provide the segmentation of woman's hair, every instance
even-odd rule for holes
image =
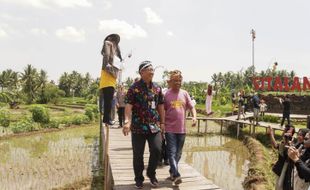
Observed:
[[[207,93],[210,97],[212,94],[212,85],[208,85]]]
[[[181,71],[177,70],[172,70],[174,71],[170,71],[169,74],[169,79],[170,81],[172,77],[177,76],[183,78],[182,75]]]

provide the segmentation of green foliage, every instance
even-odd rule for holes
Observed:
[[[65,95],[65,93],[64,91],[59,89],[56,85],[52,84],[47,84],[44,89],[44,90],[41,94],[38,101],[40,103],[53,103],[55,104],[59,102],[59,98]]]
[[[279,118],[275,116],[269,115],[263,115],[265,116],[261,117],[261,120],[265,122],[276,123],[280,122],[279,121]]]
[[[75,125],[88,124],[90,121],[89,117],[85,115],[81,114],[76,114],[72,116],[67,116],[56,119],[55,120],[53,125],[57,126],[56,124],[58,124],[58,127],[61,125],[65,125],[63,126],[67,127],[73,124]]]
[[[11,129],[13,133],[14,133],[28,132],[37,130],[41,127],[40,126],[38,123],[32,122],[34,121],[30,118],[25,118],[20,121],[16,123],[12,124]]]
[[[32,114],[32,117],[34,121],[42,124],[46,124],[49,123],[50,119],[49,113],[48,109],[43,106],[39,105],[35,105],[31,107],[30,110]]]
[[[0,109],[0,126],[2,126],[6,128],[9,127],[10,123],[10,112],[8,110],[4,109]]]
[[[70,116],[67,116],[63,117],[59,119],[59,123],[64,125],[66,127],[70,126],[72,123],[72,117]]]
[[[87,104],[85,108],[85,114],[89,119],[90,120],[98,119],[99,115],[98,106],[93,104]]]
[[[77,125],[86,124],[90,122],[90,118],[89,120],[88,116],[84,115],[74,115],[72,118],[72,124]]]
[[[51,119],[48,125],[49,128],[59,128],[60,124],[60,123],[59,119],[53,119],[55,118]]]

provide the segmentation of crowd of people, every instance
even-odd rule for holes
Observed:
[[[294,136],[295,132],[294,126],[290,124],[287,124],[282,134],[282,139],[280,142],[276,142],[274,135],[274,131],[269,127],[268,133],[273,147],[277,149],[278,153],[278,159],[274,165],[273,164],[272,171],[276,174],[275,190],[308,190],[310,187],[310,130],[307,128],[298,129],[297,137]]]
[[[156,170],[159,163],[163,160],[165,164],[170,166],[169,174],[167,174],[174,185],[179,185],[182,181],[181,174],[178,168],[178,164],[182,155],[182,151],[186,136],[186,111],[189,111],[192,119],[192,127],[196,126],[196,113],[194,97],[191,97],[188,92],[181,88],[183,79],[181,71],[175,70],[169,72],[169,77],[167,81],[168,88],[164,90],[153,81],[154,69],[151,61],[143,61],[138,68],[139,77],[134,82],[127,90],[121,84],[115,92],[118,68],[114,66],[114,60],[117,56],[121,61],[123,60],[119,48],[120,37],[116,34],[110,34],[105,39],[101,53],[103,56],[100,85],[100,98],[99,102],[100,110],[103,116],[103,122],[108,126],[114,124],[115,116],[115,108],[117,109],[119,124],[125,136],[131,134],[131,140],[133,152],[133,164],[135,187],[139,189],[143,189],[143,184],[145,179],[143,175],[144,165],[143,159],[146,140],[148,143],[150,153],[146,175],[150,181],[151,186],[157,187],[159,182],[156,176]],[[273,146],[278,150],[278,160],[272,168],[277,177],[276,186],[276,190],[299,190],[308,189],[310,184],[310,131],[307,129],[300,129],[297,134],[297,138],[294,138],[295,129],[290,120],[290,100],[288,96],[283,99],[279,98],[279,102],[283,105],[283,114],[281,125],[282,127],[286,118],[287,122],[282,135],[283,138],[281,142],[275,142],[273,129],[269,128],[268,133]],[[241,115],[246,120],[246,112],[251,106],[253,109],[253,123],[259,126],[259,117],[264,116],[267,109],[267,105],[265,100],[261,99],[257,93],[253,91],[250,95],[246,95],[243,89],[236,93],[232,93],[233,112],[236,105],[238,105],[238,109],[237,120],[241,119]],[[204,91],[206,96],[206,115],[212,115],[212,102],[213,90],[211,85],[208,85],[208,89]]]

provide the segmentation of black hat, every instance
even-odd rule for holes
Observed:
[[[151,61],[144,61],[140,63],[139,68],[139,74],[140,72],[140,71],[150,66],[152,66]]]
[[[120,36],[117,34],[110,34],[105,38],[104,42],[105,41],[109,39],[109,41],[112,41],[116,43],[117,45],[120,41]]]

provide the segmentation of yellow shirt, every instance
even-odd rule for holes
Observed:
[[[116,83],[116,78],[114,77],[110,74],[104,70],[101,70],[101,75],[100,80],[99,89],[107,87],[114,87],[115,89]]]

